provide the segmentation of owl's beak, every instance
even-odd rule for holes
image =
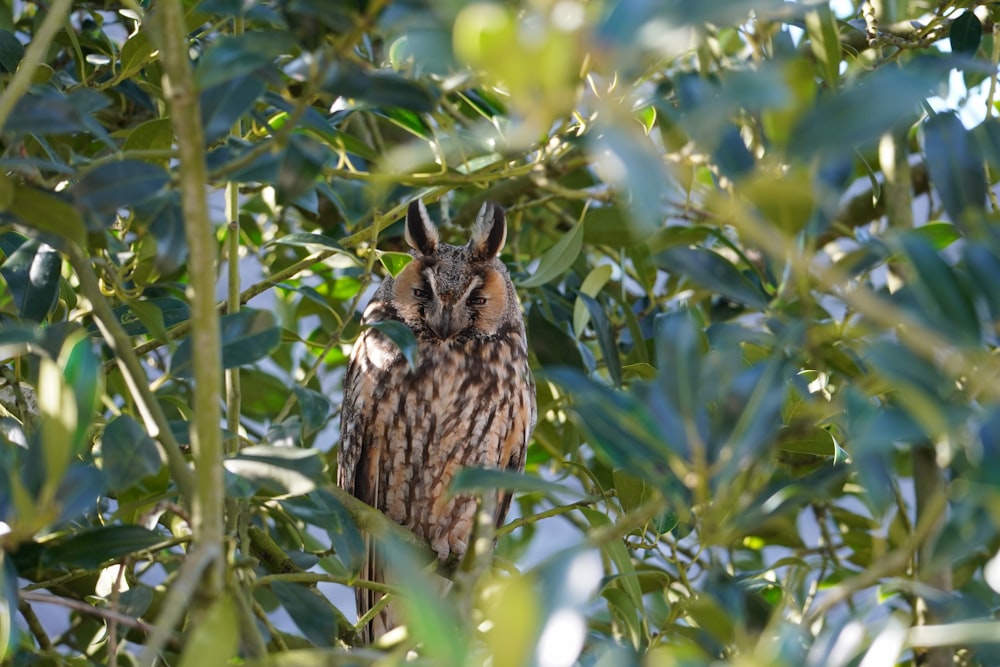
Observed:
[[[439,338],[443,340],[447,339],[456,333],[458,329],[457,323],[453,317],[452,307],[449,305],[443,305],[438,311],[427,316],[427,323],[429,327]]]

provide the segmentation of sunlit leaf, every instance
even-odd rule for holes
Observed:
[[[179,663],[180,667],[196,667],[207,664],[225,664],[239,653],[240,637],[240,628],[237,604],[233,601],[231,592],[227,591],[214,600],[206,612],[200,616],[198,622],[187,637]]]
[[[576,260],[582,248],[584,226],[582,221],[578,221],[565,235],[543,254],[539,261],[538,267],[534,274],[519,283],[522,288],[538,287],[552,281],[566,272]]]
[[[242,449],[238,455],[225,459],[224,466],[227,471],[249,482],[253,491],[264,491],[270,495],[289,496],[302,495],[315,489],[322,476],[323,463],[315,450],[287,447],[276,447],[259,445]]]

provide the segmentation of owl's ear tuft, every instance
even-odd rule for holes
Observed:
[[[477,215],[469,243],[469,247],[476,258],[481,259],[490,259],[497,256],[505,245],[507,233],[506,218],[502,207],[494,202],[485,202]]]
[[[432,222],[422,201],[418,199],[409,204],[405,222],[405,241],[413,248],[424,255],[432,254],[435,250],[439,241],[438,231]]]

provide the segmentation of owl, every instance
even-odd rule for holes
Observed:
[[[488,203],[481,208],[466,246],[442,244],[422,202],[410,203],[405,221],[405,237],[414,259],[395,277],[384,280],[363,314],[364,325],[393,319],[410,327],[419,345],[416,366],[411,368],[400,349],[376,328],[365,328],[355,346],[345,379],[337,476],[339,486],[425,539],[441,561],[466,553],[477,509],[475,497],[447,494],[450,481],[462,467],[484,467],[523,471],[527,445],[536,421],[535,387],[528,363],[525,328],[514,286],[498,255],[506,242],[506,214],[498,204]],[[361,633],[368,643],[396,625],[390,610],[385,607]],[[370,544],[362,579],[384,581],[382,567]],[[381,595],[360,587],[355,591],[359,618],[374,606]],[[495,524],[501,525],[511,504],[510,492],[499,492],[496,499]]]

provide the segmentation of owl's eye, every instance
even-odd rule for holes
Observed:
[[[472,296],[467,300],[469,305],[476,306],[482,306],[486,304],[487,300],[485,297],[477,296]]]
[[[418,299],[426,299],[430,296],[428,292],[424,290],[416,287],[413,291],[414,296]]]

